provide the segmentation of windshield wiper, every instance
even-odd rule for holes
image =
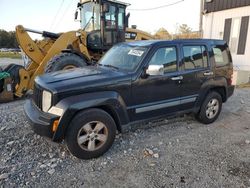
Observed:
[[[108,64],[99,64],[99,65],[107,67],[117,69],[115,70],[119,70],[119,68],[115,66]]]

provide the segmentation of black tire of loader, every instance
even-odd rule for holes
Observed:
[[[45,73],[48,73],[57,71],[62,70],[67,66],[74,66],[75,68],[82,67],[86,66],[87,64],[86,60],[75,54],[71,53],[62,53],[60,54],[55,56],[48,62],[46,67],[45,68]]]
[[[4,82],[3,78],[1,81],[0,79],[0,94],[3,90]],[[0,66],[0,73],[3,72],[2,68]]]
[[[0,80],[0,94],[3,90],[4,84],[4,79]]]

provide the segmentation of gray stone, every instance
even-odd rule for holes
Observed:
[[[8,178],[9,174],[8,173],[4,173],[0,175],[0,180],[2,180]]]
[[[55,171],[55,169],[51,169],[47,171],[51,176]]]
[[[14,144],[14,141],[11,141],[6,144],[10,146]]]
[[[154,153],[156,154],[153,154],[154,159],[155,158],[159,158],[159,154],[158,153]]]
[[[45,166],[47,165],[43,164],[39,166],[41,167],[39,168],[43,168],[42,169],[47,167]]]

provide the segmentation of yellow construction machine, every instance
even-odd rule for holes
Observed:
[[[39,31],[27,28],[20,25],[16,26],[16,37],[20,47],[24,53],[25,66],[15,65],[11,64],[1,72],[6,73],[10,75],[11,79],[7,77],[5,81],[0,82],[0,102],[9,101],[16,97],[23,97],[28,91],[33,89],[34,80],[36,76],[46,73],[60,70],[69,69],[77,67],[81,67],[92,64],[100,59],[106,51],[110,49],[114,44],[126,41],[143,40],[154,39],[154,37],[148,33],[139,30],[134,27],[128,29],[128,24],[129,14],[126,14],[126,7],[130,4],[128,4],[114,0],[80,0],[77,6],[77,10],[75,14],[75,19],[78,20],[78,15],[80,12],[80,17],[81,29],[75,31],[71,31],[63,33],[53,33],[45,31]],[[28,33],[29,32],[40,34],[43,36],[43,40],[33,40]],[[11,87],[6,87],[11,84]]]

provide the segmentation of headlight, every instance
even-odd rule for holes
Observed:
[[[52,94],[51,93],[47,91],[43,91],[42,100],[42,110],[45,112],[47,112],[51,106],[52,96]]]

